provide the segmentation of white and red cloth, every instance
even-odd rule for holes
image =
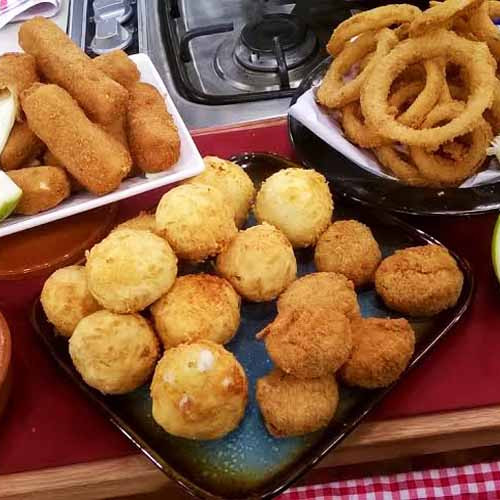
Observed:
[[[10,22],[21,21],[29,19],[32,17],[37,16],[52,17],[58,13],[62,4],[62,0],[0,0],[0,29]]]
[[[420,471],[334,482],[326,484],[296,487],[289,490],[280,496],[278,500],[408,500],[434,499],[457,500],[500,500],[500,461],[464,466]]]

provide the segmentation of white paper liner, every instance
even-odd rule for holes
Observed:
[[[301,96],[298,100],[289,110],[289,114],[328,144],[360,167],[378,176],[388,178],[396,178],[384,172],[375,157],[369,150],[361,148],[351,143],[344,135],[342,129],[333,116],[325,112],[317,103],[315,99],[315,88],[311,88]],[[464,182],[459,187],[464,188],[493,183],[500,181],[500,171],[499,164],[496,158],[492,158],[488,164],[488,168],[481,171]]]

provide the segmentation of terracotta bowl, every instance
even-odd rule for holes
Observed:
[[[9,395],[11,382],[11,372],[10,368],[11,362],[11,340],[9,328],[3,316],[0,311],[0,416],[1,416],[6,406],[7,400]]]

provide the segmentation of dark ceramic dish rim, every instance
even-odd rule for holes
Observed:
[[[420,361],[452,328],[463,316],[469,308],[475,287],[474,277],[471,268],[466,260],[450,250],[464,274],[464,285],[462,293],[455,308],[456,312],[452,319],[444,326],[417,352],[409,365],[398,380],[380,392],[371,402],[368,407],[348,424],[341,433],[334,438],[317,444],[305,456],[283,473],[284,477],[279,484],[263,490],[258,496],[244,497],[227,497],[236,500],[254,498],[271,499],[283,492],[319,462],[354,430],[369,413],[374,410],[391,391]],[[169,465],[167,461],[158,454],[124,421],[107,406],[105,401],[87,386],[64,361],[60,359],[55,348],[42,331],[37,320],[37,312],[41,310],[39,297],[35,302],[31,312],[31,322],[38,336],[57,363],[77,386],[104,412],[112,423],[155,465],[166,475],[179,484],[192,494],[200,498],[211,499],[220,499],[224,498],[207,491],[182,475]],[[396,225],[407,234],[417,238],[425,242],[442,245],[436,238],[386,212],[377,211],[376,217],[391,225]],[[261,158],[281,164],[283,168],[297,165],[293,162],[278,155],[266,153],[244,153],[232,157],[232,160],[244,164],[250,161],[257,161]]]
[[[363,171],[367,179],[378,179],[382,185],[391,186],[397,186],[404,194],[406,199],[410,199],[417,194],[424,195],[440,191],[444,192],[443,201],[455,197],[458,191],[482,193],[488,188],[495,187],[495,194],[498,194],[498,201],[489,203],[479,208],[459,209],[428,209],[419,207],[411,208],[402,208],[378,203],[373,199],[367,199],[361,196],[339,177],[332,175],[331,179],[335,182],[336,190],[342,196],[368,207],[385,210],[402,215],[427,216],[457,216],[480,215],[500,209],[500,182],[466,188],[454,188],[438,189],[406,186],[398,181],[379,177],[363,169],[329,145],[288,113],[287,120],[289,138],[298,160],[307,167],[318,169],[318,164],[304,153],[299,144],[298,134],[295,129],[299,127],[304,129],[333,154],[341,156],[346,163],[355,168]],[[290,102],[290,106],[294,105],[302,94],[311,88],[312,82],[327,69],[332,59],[331,57],[327,57],[316,66],[313,70],[300,84]]]

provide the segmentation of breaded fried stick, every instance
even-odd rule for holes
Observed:
[[[22,24],[19,33],[19,43],[24,50],[35,58],[38,69],[47,80],[60,86],[67,90],[86,112],[91,120],[100,123],[108,123],[125,113],[127,97],[127,90],[109,77],[95,66],[90,58],[53,22],[41,17],[36,17]]]
[[[45,151],[45,146],[41,140],[31,131],[26,123],[16,123],[12,129],[6,144],[0,156],[0,168],[6,171],[13,170],[29,164],[34,159],[38,158]]]
[[[135,164],[142,170],[149,173],[160,172],[166,170],[176,163],[180,154],[180,138],[176,127],[171,116],[167,110],[164,99],[156,88],[146,83],[138,82],[129,89],[128,116],[128,137],[130,149]]]
[[[128,89],[140,80],[140,74],[135,63],[133,62],[123,50],[116,50],[109,53],[101,55],[93,59],[94,66],[118,83]]]
[[[27,118],[29,126],[74,177],[87,189],[94,194],[100,195],[112,191],[118,187],[121,181],[128,173],[131,167],[131,160],[127,150],[117,141],[88,119],[78,105],[65,90],[55,85],[36,84],[23,94],[21,99],[23,108]]]
[[[64,170],[58,167],[44,166],[38,167],[31,167],[15,170],[8,173],[9,177],[22,189],[23,193],[20,201],[16,207],[15,213],[26,215],[32,215],[53,208],[70,195],[70,184],[67,176]]]

